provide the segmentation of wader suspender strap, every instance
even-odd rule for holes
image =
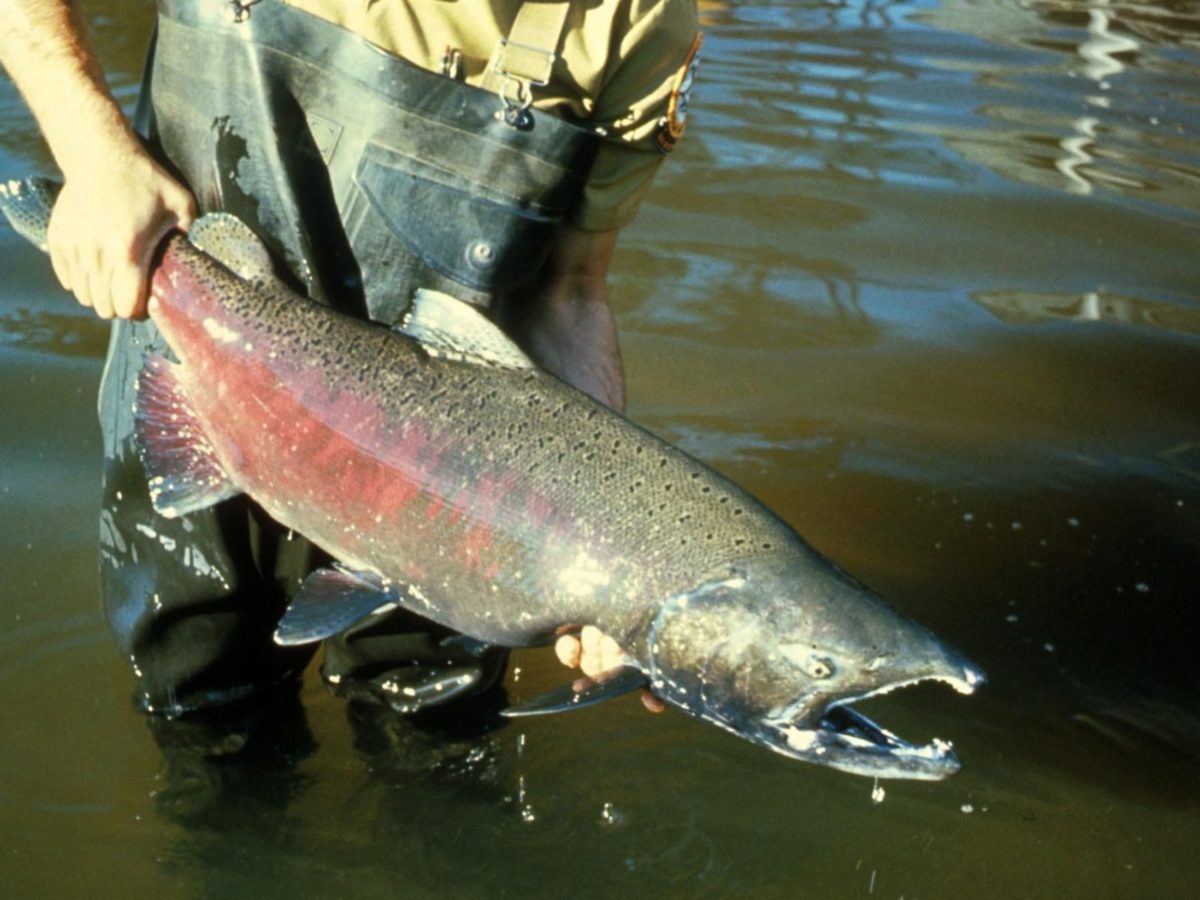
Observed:
[[[521,4],[508,36],[497,41],[480,87],[498,94],[504,104],[503,118],[510,125],[523,128],[527,111],[533,103],[532,87],[547,85],[560,46],[570,6],[569,0],[532,0]]]

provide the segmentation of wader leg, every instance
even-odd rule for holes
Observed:
[[[501,648],[477,649],[454,632],[402,609],[368,619],[327,640],[322,668],[322,677],[337,693],[350,698],[382,701],[400,713],[410,713],[457,698],[483,693],[498,685],[507,663],[507,651]]]
[[[280,814],[304,788],[309,780],[295,770],[318,749],[296,691],[272,692],[269,702],[192,714],[181,718],[147,717],[146,721],[165,763],[153,797],[155,808],[163,818],[188,828],[226,829],[232,815],[247,828],[245,816],[261,816],[264,829],[276,826]]]

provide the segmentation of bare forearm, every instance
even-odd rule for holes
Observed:
[[[500,309],[500,321],[539,365],[618,412],[624,410],[624,386],[617,329],[607,302],[606,276],[619,232],[590,232],[563,225],[555,236],[549,260],[535,288]]]
[[[619,412],[623,412],[625,404],[624,384],[617,328],[607,301],[607,290],[604,277],[567,277],[543,288],[541,328],[530,336],[529,347],[540,364],[571,384]]]
[[[90,44],[81,12],[71,0],[10,0],[0,21],[0,60],[29,105],[60,167],[67,179],[95,165],[97,142],[106,142],[114,153],[132,152],[138,143],[110,92]]]
[[[149,267],[155,248],[172,229],[187,229],[196,209],[189,191],[159,166],[142,147],[113,98],[89,42],[82,16],[72,0],[6,0],[0,11],[0,60],[26,99],[66,180],[50,221],[47,244],[53,268],[61,284],[102,317],[139,317],[145,314]]]

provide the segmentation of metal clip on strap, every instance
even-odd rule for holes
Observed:
[[[261,0],[229,0],[227,15],[232,23],[239,24],[249,20],[251,14],[249,9]]]
[[[533,88],[548,84],[561,40],[570,4],[567,0],[532,0],[522,4],[507,38],[501,38],[497,43],[484,75],[482,86],[497,93],[503,104],[497,116],[513,127],[527,127],[528,112],[533,102]]]

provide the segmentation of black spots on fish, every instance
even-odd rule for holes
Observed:
[[[499,391],[495,387],[488,390],[479,392],[475,399],[475,404],[480,411],[485,410],[496,401],[499,395]]]

